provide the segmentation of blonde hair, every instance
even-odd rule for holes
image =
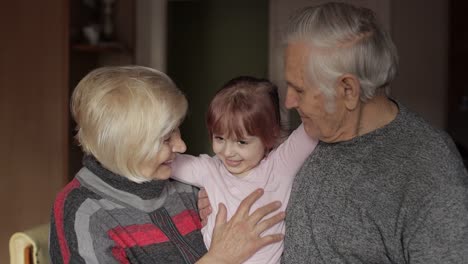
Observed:
[[[92,71],[82,79],[74,90],[71,101],[71,110],[73,117],[77,124],[77,132],[76,137],[85,153],[93,155],[104,167],[135,182],[142,182],[150,180],[141,174],[140,168],[143,163],[151,160],[157,155],[163,138],[179,125],[185,116],[188,105],[185,97],[168,76],[161,72],[150,68],[139,66],[121,66],[119,67],[103,67]]]

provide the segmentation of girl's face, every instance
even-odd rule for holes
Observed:
[[[255,136],[246,136],[241,139],[228,138],[226,134],[221,135],[217,134],[213,134],[212,143],[213,152],[220,158],[229,172],[234,175],[240,177],[246,176],[252,169],[258,165],[265,155],[265,147],[260,138]]]
[[[170,166],[175,157],[176,153],[182,153],[186,151],[186,146],[183,140],[182,140],[180,132],[178,128],[176,128],[163,139],[160,149],[156,156],[149,162],[143,165],[141,170],[143,175],[144,176],[151,179],[163,180],[168,179],[171,175],[172,170]]]

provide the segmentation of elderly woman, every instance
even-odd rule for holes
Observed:
[[[75,177],[57,196],[52,213],[50,237],[50,254],[53,263],[241,263],[262,247],[283,239],[281,234],[260,237],[261,233],[284,218],[284,213],[279,213],[272,217],[262,221],[263,217],[279,208],[279,203],[271,203],[249,214],[250,206],[263,194],[260,189],[246,198],[234,216],[227,223],[224,205],[218,215],[211,248],[207,253],[200,231],[201,226],[198,215],[194,190],[191,186],[168,180],[171,174],[171,162],[176,154],[187,150],[178,128],[187,111],[187,102],[183,94],[165,74],[149,68],[137,66],[107,67],[94,70],[81,80],[72,95],[72,113],[77,125],[77,138],[85,154],[82,168]]]

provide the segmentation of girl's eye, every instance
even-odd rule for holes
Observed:
[[[215,140],[219,141],[223,141],[225,139],[223,137],[219,136],[214,136]]]
[[[246,145],[249,143],[246,141],[240,140],[239,139],[238,144],[242,145]]]

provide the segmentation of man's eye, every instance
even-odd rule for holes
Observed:
[[[290,89],[294,91],[294,92],[298,94],[301,94],[305,91],[301,88],[296,86],[291,85],[287,87],[289,88],[287,89]]]

